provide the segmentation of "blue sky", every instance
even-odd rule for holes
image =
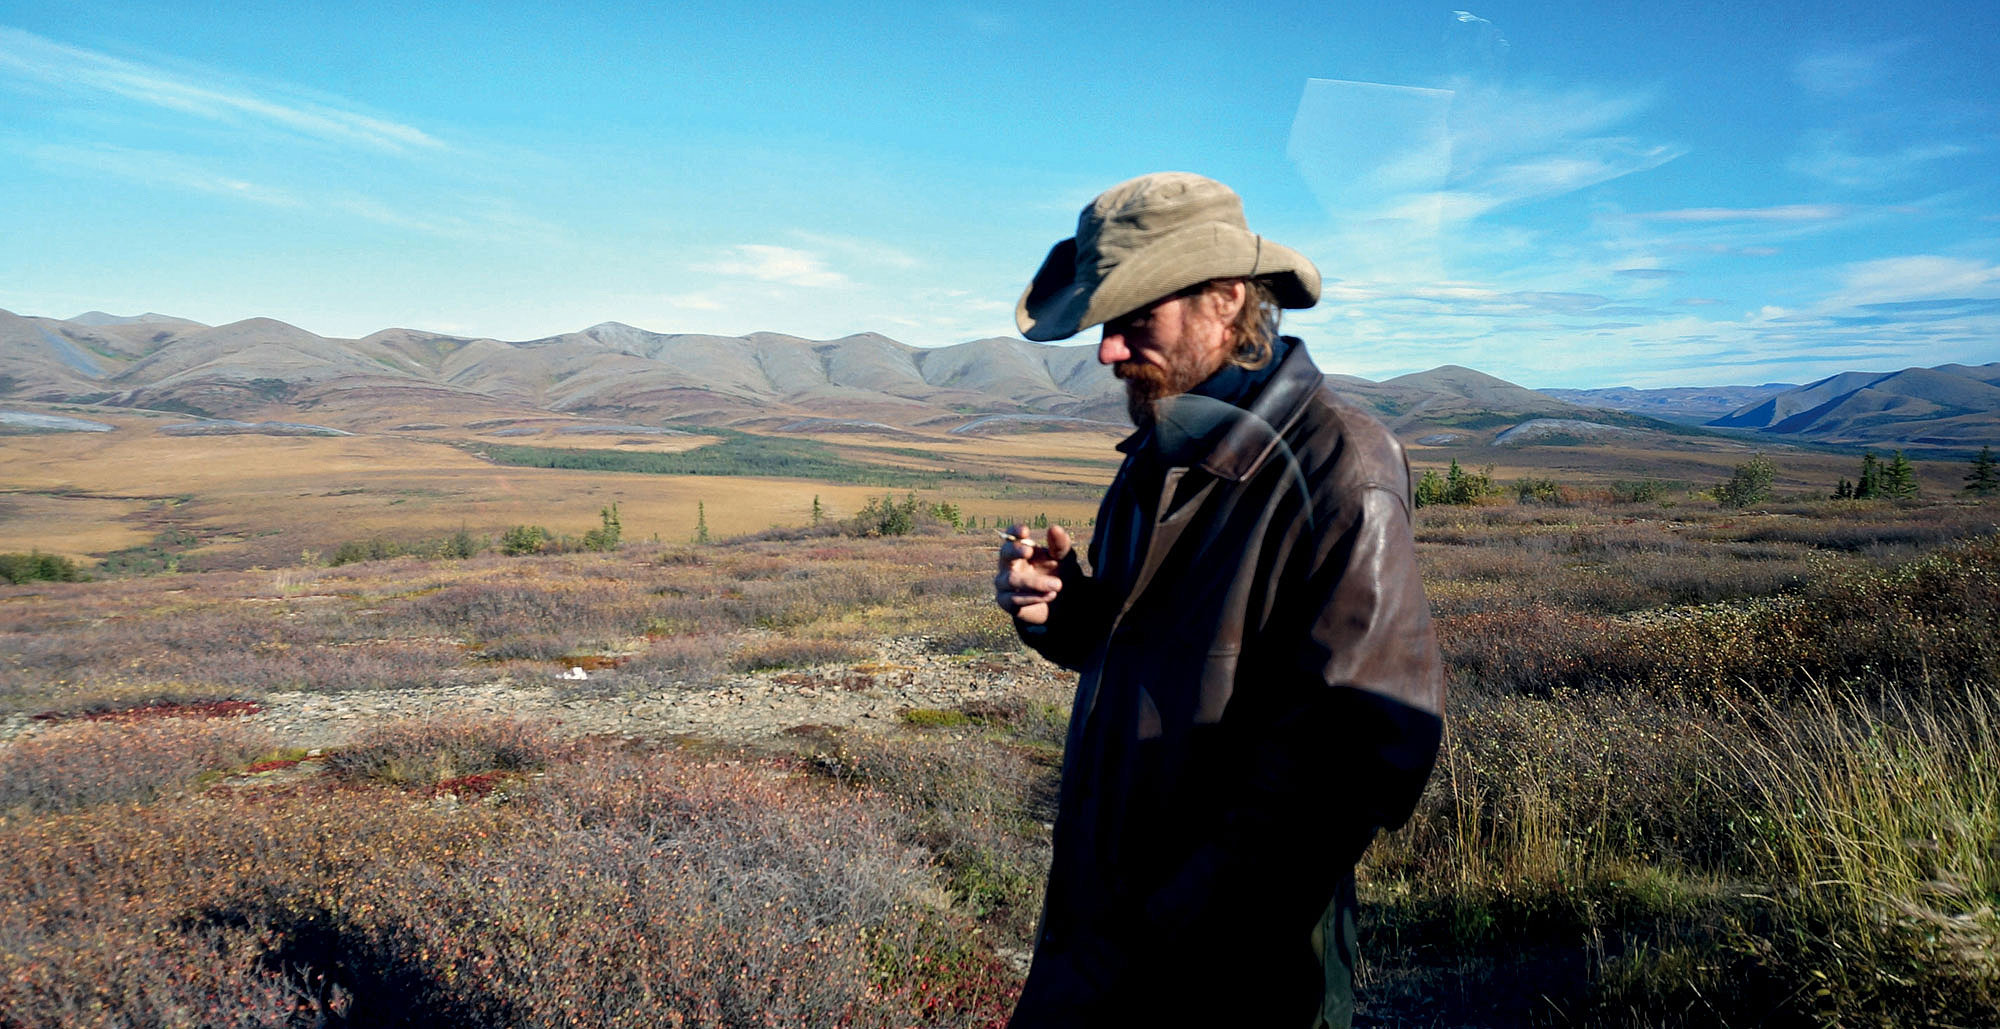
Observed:
[[[396,326],[524,340],[615,320],[662,332],[779,331],[819,339],[872,330],[924,347],[1012,333],[1013,301],[1046,251],[1095,192],[1137,173],[1176,168],[1219,177],[1242,192],[1253,228],[1307,252],[1328,280],[1322,306],[1287,318],[1327,370],[1380,378],[1453,362],[1534,387],[1802,382],[1835,372],[2000,359],[2000,3],[1755,3],[1699,16],[1668,5],[1611,3],[1382,4],[901,4],[117,3],[0,3],[0,307],[30,315],[158,311],[215,323],[268,315],[332,337]]]

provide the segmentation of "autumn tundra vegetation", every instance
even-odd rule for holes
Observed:
[[[549,686],[551,667],[593,653],[620,659],[571,689],[599,694],[700,692],[733,675],[779,675],[829,688],[864,679],[886,640],[912,641],[979,674],[1019,647],[987,596],[994,541],[957,508],[889,493],[856,516],[729,539],[633,540],[609,506],[589,536],[527,531],[344,553],[338,565],[147,575],[28,574],[0,590],[0,710],[11,733],[0,760],[0,1026],[996,1026],[1005,1019],[1040,899],[1068,697],[1056,686],[956,709],[913,708],[878,730],[801,723],[752,739],[567,734],[550,719],[389,722],[334,746],[306,747],[254,713],[279,690],[362,695],[469,681]],[[1453,468],[1435,473],[1416,533],[1452,687],[1446,752],[1412,825],[1380,839],[1363,867],[1363,1025],[1990,1025],[2000,999],[2000,506],[1979,491],[1909,499],[1774,493],[1768,459],[1754,457],[1720,488],[1650,480],[1581,486]]]

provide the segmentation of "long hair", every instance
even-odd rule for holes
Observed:
[[[1227,361],[1248,370],[1260,369],[1272,359],[1282,309],[1269,285],[1263,279],[1217,279],[1206,283],[1204,292],[1218,293],[1232,282],[1242,281],[1246,287],[1245,302],[1228,328],[1231,342],[1231,349]]]

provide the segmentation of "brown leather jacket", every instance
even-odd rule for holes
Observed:
[[[1376,419],[1332,395],[1301,344],[1295,346],[1242,409],[1196,396],[1165,410],[1158,425],[1119,444],[1128,457],[1099,509],[1089,571],[1073,556],[1060,570],[1064,583],[1045,627],[1016,626],[1040,654],[1082,673],[1069,728],[1049,889],[1033,967],[1013,1025],[1158,1024],[1312,1024],[1327,984],[1313,932],[1375,830],[1406,821],[1431,770],[1441,736],[1442,668],[1413,553],[1410,474],[1401,446]]]

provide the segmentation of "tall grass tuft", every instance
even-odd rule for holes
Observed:
[[[1737,766],[1755,787],[1744,814],[1772,922],[1773,960],[1804,987],[1808,1008],[1829,1021],[1896,1023],[1921,1012],[1935,1024],[1979,1024],[2000,1012],[2000,770],[2000,692],[1989,683],[1968,688],[1912,691],[1877,700],[1856,689],[1811,689],[1793,706],[1754,696],[1736,712],[1744,724],[1771,728],[1734,751]]]

